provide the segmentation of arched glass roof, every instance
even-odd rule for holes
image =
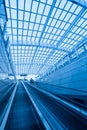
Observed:
[[[87,49],[87,45],[84,46],[78,49],[79,46],[85,44],[87,39],[87,8],[86,4],[82,3],[78,0],[48,0],[5,0],[7,14],[8,20],[7,25],[7,29],[9,37],[10,42],[10,46],[14,67],[16,71],[16,74],[29,74],[40,75],[44,73],[45,73],[55,65],[59,65],[60,61],[65,62],[76,55],[80,55],[78,54],[81,53],[86,49]],[[70,54],[74,51],[77,53],[73,53],[70,57]]]

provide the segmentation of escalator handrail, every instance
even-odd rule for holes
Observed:
[[[37,90],[49,96],[57,101],[63,105],[71,109],[72,110],[73,110],[77,113],[79,113],[79,115],[86,119],[87,119],[87,110],[85,110],[77,105],[75,105],[71,103],[69,103],[69,102],[58,97],[50,93],[45,90],[43,90],[39,88],[37,88],[34,84],[30,84],[28,81],[27,83]]]
[[[17,82],[15,87],[11,95],[7,105],[6,106],[6,111],[4,117],[0,126],[0,130],[4,130],[8,117],[10,112],[11,108],[15,95],[17,89],[18,83],[19,82]]]

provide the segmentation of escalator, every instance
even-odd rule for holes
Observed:
[[[10,97],[13,91],[15,84],[10,84],[8,85],[2,89],[0,91],[0,125],[2,121],[6,111],[6,107],[8,103]]]
[[[22,84],[20,83],[22,82],[19,82],[16,93],[14,99],[10,112],[8,118],[5,128],[5,130],[43,130],[45,129],[40,119],[33,106],[28,96],[27,95],[25,90]]]
[[[38,99],[39,101],[40,99],[41,103],[43,103],[45,107],[46,108],[50,111],[48,112],[51,112],[53,116],[54,116],[56,120],[61,122],[66,128],[66,129],[71,130],[87,130],[87,121],[82,117],[78,114],[77,114],[73,111],[61,104],[55,100],[44,93],[40,91],[39,91],[31,86],[30,87],[28,83],[25,83],[25,84],[30,92],[31,92],[34,96],[35,94]]]

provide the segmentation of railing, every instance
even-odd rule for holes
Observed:
[[[4,114],[2,115],[4,115],[0,126],[0,130],[4,130],[6,124],[9,114],[11,108],[15,95],[17,89],[18,83],[18,81],[12,93],[12,95],[11,95],[9,100],[4,110]]]
[[[50,87],[56,89],[54,88],[58,89],[58,93],[61,88],[61,91],[64,91],[62,90],[66,91],[70,91],[74,93],[74,94],[78,92],[79,96],[81,94],[87,95],[87,91],[85,90],[84,90],[73,88],[61,86],[56,85],[52,84],[45,83],[41,82],[42,83],[35,81],[37,82],[34,82],[36,86],[43,86],[43,85],[46,86],[47,89],[47,85],[50,89]],[[45,87],[42,88],[45,90],[46,90]]]
[[[31,86],[40,92],[41,92],[47,95],[52,98],[58,102],[62,105],[63,105],[68,108],[72,110],[84,118],[87,119],[87,110],[77,105],[67,101],[56,96],[51,93],[46,91],[47,90],[42,90],[42,89],[38,87],[33,84],[30,84]],[[28,82],[28,84],[29,84],[29,83]],[[87,95],[87,92],[86,93]]]

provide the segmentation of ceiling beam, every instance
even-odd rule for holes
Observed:
[[[50,18],[53,11],[54,7],[56,3],[56,0],[53,0],[52,5],[51,7],[48,15],[45,23],[40,37],[39,40],[39,44],[40,46],[40,42],[44,33],[45,30]]]
[[[87,8],[87,0],[68,0],[72,2],[85,8]]]
[[[52,65],[45,63],[47,64],[41,63],[15,63],[15,60],[14,62],[15,66],[26,65],[43,65],[52,66]]]
[[[57,47],[53,46],[49,46],[37,45],[31,44],[33,45],[28,44],[24,44],[18,43],[20,44],[10,44],[10,46],[24,46],[37,47],[50,49],[57,51],[56,50],[62,51],[68,53],[70,53],[70,51],[66,50],[61,48],[61,49]]]

